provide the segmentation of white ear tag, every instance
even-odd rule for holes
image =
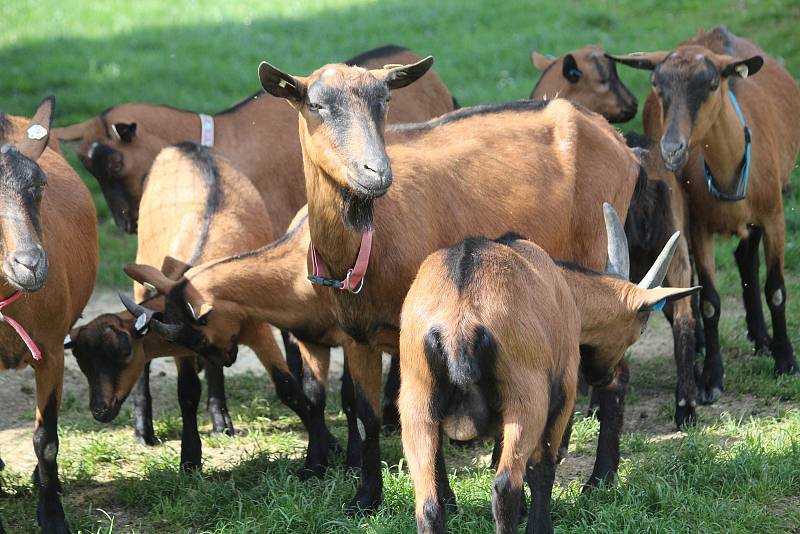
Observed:
[[[291,84],[287,81],[283,79],[280,79],[278,85],[280,88],[284,88],[288,86],[294,88],[295,86]]]
[[[196,320],[198,319],[198,316],[193,307],[191,304],[192,303],[186,302],[187,306],[193,318]]]
[[[745,64],[740,64],[735,69],[737,73],[740,77],[745,79],[748,77],[749,73],[749,69],[747,65]]]
[[[142,314],[137,317],[137,318],[135,322],[134,327],[136,331],[142,333],[145,328],[147,325],[147,318],[146,314]]]
[[[40,140],[46,136],[48,132],[48,130],[42,126],[38,124],[33,124],[28,128],[27,133],[27,137],[32,140]]]

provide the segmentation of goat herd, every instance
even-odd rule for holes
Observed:
[[[721,300],[715,286],[713,234],[739,235],[735,258],[741,275],[748,333],[756,348],[773,354],[777,375],[798,372],[785,321],[783,194],[800,146],[800,91],[790,74],[754,44],[720,27],[694,36],[671,51],[615,56],[593,46],[553,59],[533,52],[532,63],[544,73],[529,100],[460,109],[427,59],[401,47],[383,47],[300,78],[263,62],[257,71],[264,90],[213,117],[160,105],[119,104],[88,121],[50,131],[55,99],[44,99],[32,120],[0,115],[0,222],[3,250],[2,369],[33,366],[36,380],[35,481],[39,492],[38,519],[42,532],[68,532],[57,473],[57,426],[66,346],[89,381],[91,414],[99,421],[112,421],[133,390],[135,433],[145,444],[155,443],[148,385],[149,361],[167,355],[176,357],[182,425],[181,466],[188,470],[201,467],[201,443],[197,427],[201,367],[206,372],[214,431],[234,433],[226,406],[222,368],[235,362],[239,343],[251,347],[272,377],[278,397],[300,417],[309,434],[303,477],[324,476],[330,452],[339,449],[323,418],[331,347],[342,346],[346,358],[341,395],[348,422],[347,465],[361,471],[351,508],[370,512],[382,503],[379,437],[382,423],[401,427],[403,449],[414,485],[418,532],[445,532],[446,513],[456,507],[442,452],[443,435],[462,442],[485,434],[496,438],[492,508],[498,532],[516,532],[527,480],[532,492],[527,532],[551,532],[550,501],[556,464],[567,449],[579,372],[593,389],[591,403],[601,424],[596,461],[588,486],[615,479],[628,371],[622,355],[643,331],[650,313],[663,310],[672,325],[677,369],[676,424],[694,424],[697,404],[714,402],[724,389],[718,329]],[[92,293],[98,261],[96,217],[90,194],[61,155],[57,140],[72,143],[83,165],[97,178],[118,226],[139,236],[136,263],[124,268],[135,283],[133,300],[123,295],[124,312],[102,314],[81,327],[73,327]],[[651,71],[652,90],[644,106],[645,136],[629,134],[626,141],[608,121],[623,122],[637,114],[637,100],[618,78],[616,63]],[[773,336],[768,336],[759,289],[759,243],[763,237],[766,257],[766,301],[772,316]],[[383,400],[381,352],[394,356]],[[702,372],[695,373],[695,350],[705,350]],[[282,329],[285,359],[269,325]],[[699,285],[692,288],[692,258]]]

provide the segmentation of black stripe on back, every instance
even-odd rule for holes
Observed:
[[[416,123],[393,125],[388,126],[387,129],[394,132],[411,134],[436,128],[448,124],[476,116],[500,113],[509,111],[518,112],[539,111],[547,107],[550,102],[549,100],[518,100],[513,102],[485,104],[455,110],[440,117],[423,123]]]
[[[193,254],[188,262],[190,268],[200,257],[207,242],[211,222],[214,215],[222,203],[222,194],[218,167],[210,149],[193,142],[184,142],[174,145],[182,154],[191,159],[201,175],[206,188],[206,199],[200,235]]]

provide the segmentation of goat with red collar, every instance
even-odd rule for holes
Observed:
[[[0,290],[0,370],[33,367],[36,381],[36,411],[33,443],[38,461],[33,477],[39,492],[37,519],[43,532],[66,533],[69,529],[59,497],[60,487],[56,462],[58,450],[57,422],[63,383],[64,356],[62,342],[70,327],[79,317],[92,292],[98,261],[97,223],[95,210],[90,193],[62,156],[48,146],[55,99],[51,97],[43,101],[24,132],[18,132],[22,119],[0,115],[0,143],[5,143],[0,148],[0,224],[3,284]]]

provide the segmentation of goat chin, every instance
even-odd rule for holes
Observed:
[[[485,398],[478,386],[472,386],[465,390],[461,391],[457,400],[451,404],[447,414],[442,423],[442,429],[449,438],[460,441],[469,441],[487,433],[490,417],[489,408]]]

